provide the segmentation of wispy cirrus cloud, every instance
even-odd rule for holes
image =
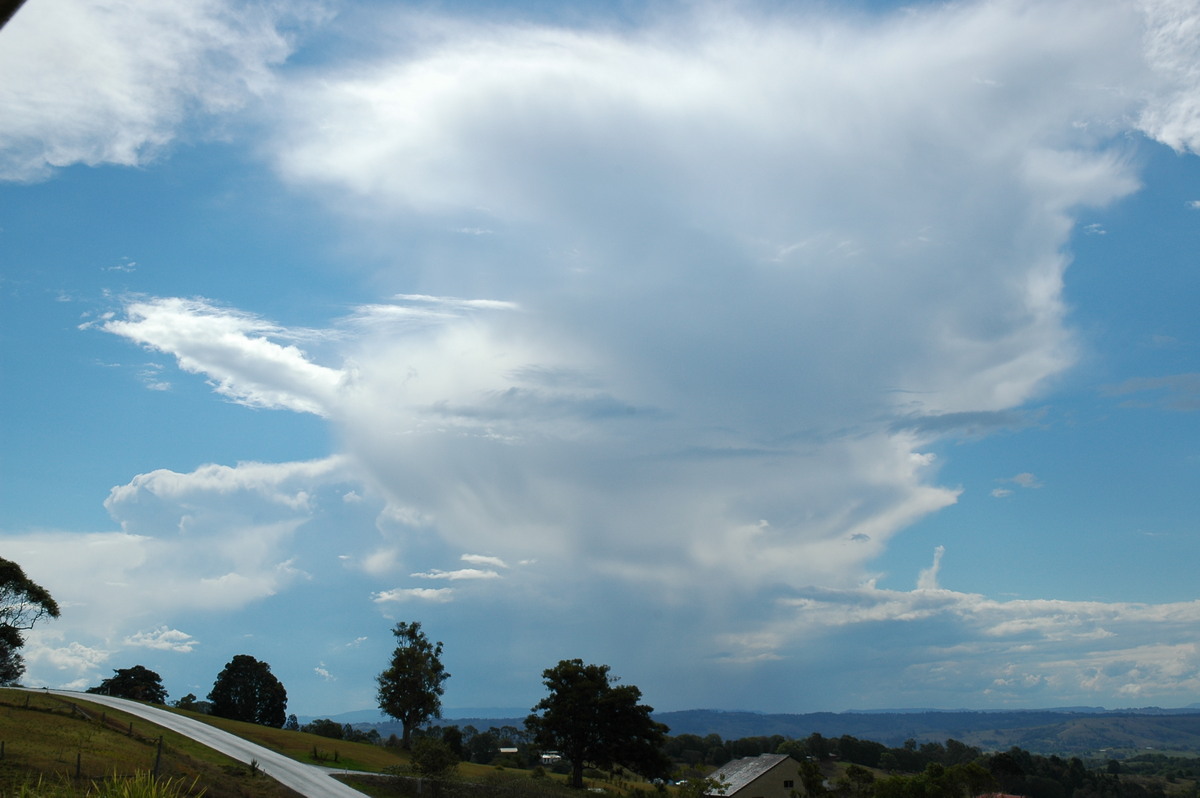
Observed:
[[[1014,491],[1005,485],[1014,485],[1021,489],[1038,489],[1043,487],[1043,483],[1034,474],[1027,472],[1022,472],[1011,477],[998,480],[1002,485],[993,489],[990,494],[996,498],[1005,498],[1013,495]]]
[[[1102,389],[1105,394],[1111,396],[1130,396],[1149,395],[1149,398],[1142,399],[1132,398],[1125,400],[1123,404],[1128,407],[1156,407],[1178,411],[1191,411],[1200,410],[1200,373],[1185,373],[1158,377],[1142,377],[1126,380],[1118,384],[1106,386]]]

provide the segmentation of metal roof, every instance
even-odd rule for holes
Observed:
[[[731,761],[710,775],[709,778],[718,779],[728,785],[716,794],[728,796],[732,796],[747,785],[784,761],[792,758],[786,754],[763,754],[756,757],[748,757]]]

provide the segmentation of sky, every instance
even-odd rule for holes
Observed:
[[[445,648],[445,708],[530,708],[545,695],[540,673],[564,658],[606,664],[658,711],[709,708],[785,713],[890,708],[1182,707],[1200,701],[1200,535],[1195,514],[1200,461],[1200,11],[1191,0],[968,0],[964,2],[462,2],[30,0],[0,33],[0,549],[54,594],[63,614],[28,634],[26,684],[83,689],[138,663],[161,674],[171,698],[206,695],[222,666],[238,653],[266,660],[289,692],[289,711],[312,717],[370,708],[400,621],[416,621]]]

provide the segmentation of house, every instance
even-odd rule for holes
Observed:
[[[756,757],[748,757],[731,761],[708,777],[727,785],[721,790],[711,794],[715,798],[791,798],[794,791],[802,791],[798,778],[799,763],[790,756],[785,754],[763,754]]]

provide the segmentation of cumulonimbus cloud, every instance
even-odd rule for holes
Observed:
[[[900,530],[957,500],[958,488],[938,485],[935,446],[949,436],[1021,424],[1021,409],[1075,362],[1078,347],[1061,294],[1069,240],[1080,207],[1101,206],[1137,190],[1136,163],[1123,136],[1134,129],[1183,149],[1195,146],[1193,41],[1176,2],[1065,2],[932,5],[866,22],[816,14],[702,9],[625,32],[439,21],[435,34],[372,50],[357,62],[283,77],[269,111],[273,165],[291,188],[322,195],[366,234],[387,242],[395,218],[409,236],[436,241],[387,276],[404,293],[366,304],[320,329],[295,329],[201,299],[133,298],[99,328],[165,354],[236,403],[322,415],[337,429],[348,466],[386,507],[372,528],[347,542],[348,557],[374,578],[449,578],[485,570],[436,571],[404,547],[435,536],[449,551],[488,551],[467,564],[538,561],[521,575],[463,581],[483,590],[516,584],[584,606],[601,584],[676,606],[701,606],[717,654],[699,644],[687,654],[766,664],[799,655],[795,641],[820,629],[965,623],[973,641],[1054,636],[1021,620],[1033,605],[986,603],[938,588],[938,563],[910,594],[863,590],[875,560]],[[327,472],[256,478],[249,465],[178,475],[154,471],[113,492],[109,508],[130,530],[171,529],[220,538],[223,557],[206,561],[202,588],[234,590],[242,603],[289,584],[288,543],[314,513],[304,481],[328,487]],[[179,499],[262,514],[251,543],[219,536],[220,512],[192,514]],[[465,594],[403,585],[369,593],[376,604],[445,603]],[[781,616],[739,630],[730,608],[767,605]],[[1027,684],[1088,678],[1045,659]],[[1024,660],[1012,649],[1011,672],[993,674],[994,690],[1022,684]],[[1099,619],[1102,609],[1037,606],[1053,625],[1072,612]],[[254,555],[246,572],[223,567],[244,551]],[[446,243],[446,230],[488,230],[488,236],[460,235]],[[1113,610],[1130,619],[1154,614],[1123,605]]]

